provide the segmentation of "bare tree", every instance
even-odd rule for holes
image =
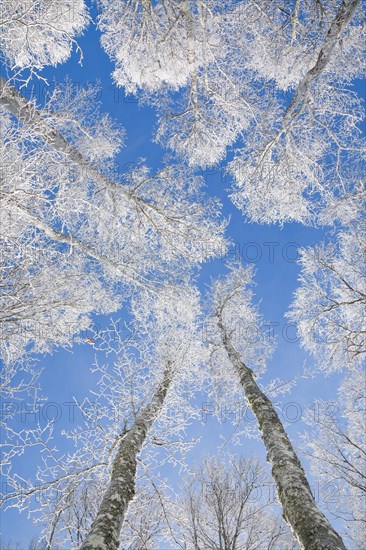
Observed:
[[[207,549],[214,550],[270,550],[291,550],[297,546],[288,528],[274,512],[262,492],[266,478],[264,470],[256,458],[247,459],[230,456],[226,459],[213,457],[205,460],[203,464],[192,473],[183,488],[183,492],[178,501],[177,529],[183,548],[195,550]]]
[[[121,539],[126,550],[151,550],[161,547],[162,542],[168,541],[167,534],[169,531],[169,526],[167,520],[165,496],[164,492],[165,488],[161,480],[159,480],[159,487],[154,481],[152,488],[151,479],[148,475],[147,477],[145,467],[140,470],[136,485],[136,495],[134,499],[131,503],[122,528]]]

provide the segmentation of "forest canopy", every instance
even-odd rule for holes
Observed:
[[[0,338],[2,416],[2,513],[5,526],[0,546],[11,549],[236,550],[363,550],[366,533],[365,353],[366,349],[364,61],[366,40],[361,0],[348,0],[4,0],[0,12],[1,209]]]

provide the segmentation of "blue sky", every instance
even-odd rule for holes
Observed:
[[[301,372],[304,364],[311,365],[313,360],[300,349],[294,330],[284,318],[297,283],[300,267],[296,264],[297,247],[311,245],[323,239],[328,231],[291,224],[281,228],[277,226],[263,226],[245,223],[241,214],[230,202],[226,190],[231,183],[222,166],[203,171],[207,186],[206,192],[220,198],[223,204],[223,215],[231,218],[227,233],[233,243],[228,255],[239,257],[245,262],[255,264],[256,297],[260,304],[260,310],[266,320],[270,322],[276,336],[277,347],[264,378],[266,382],[276,377],[287,379]],[[76,52],[68,62],[56,68],[47,68],[42,73],[51,83],[54,78],[59,83],[68,75],[72,81],[82,84],[99,80],[102,88],[101,97],[102,111],[108,113],[125,127],[127,136],[126,145],[118,156],[118,162],[122,172],[143,157],[151,168],[159,167],[165,153],[161,147],[151,142],[155,124],[155,115],[153,109],[147,107],[141,108],[133,97],[125,97],[123,90],[115,88],[111,78],[112,64],[100,46],[98,32],[92,24],[79,42],[83,52],[83,61],[81,66]],[[76,345],[71,351],[59,350],[52,355],[40,358],[40,364],[44,369],[41,379],[44,394],[63,411],[60,422],[67,424],[63,403],[70,402],[73,398],[80,399],[86,395],[92,383],[92,378],[89,371],[93,361],[93,351],[90,346]],[[296,411],[302,411],[316,399],[335,401],[339,375],[327,378],[309,379],[301,382],[292,392],[281,399],[280,411],[289,411],[290,416]],[[234,428],[227,423],[221,424],[209,417],[205,423],[200,422],[192,428],[194,433],[201,435],[202,441],[193,452],[192,461],[198,462],[205,455],[214,451],[221,435],[228,439]],[[19,542],[25,549],[32,536],[39,532],[38,527],[32,525],[26,513],[19,515],[16,510],[3,513],[1,522],[3,541]],[[212,277],[225,272],[225,257],[211,262],[203,267],[199,279],[199,287],[204,290]],[[248,456],[255,451],[265,460],[265,453],[260,441],[243,440],[241,447],[226,445],[225,449]],[[303,426],[300,413],[299,421],[289,423],[288,430],[295,446]],[[42,96],[45,84],[40,81],[32,81],[33,91]],[[24,463],[19,466],[24,472],[31,471],[34,465]],[[107,320],[96,318],[96,323],[103,325]],[[288,403],[298,403],[299,408]]]

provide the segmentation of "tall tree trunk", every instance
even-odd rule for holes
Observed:
[[[137,458],[146,438],[148,432],[163,406],[164,401],[172,380],[172,374],[170,364],[168,364],[164,373],[164,377],[153,396],[149,404],[140,411],[133,424],[120,443],[114,461],[110,481],[103,498],[96,517],[86,538],[82,545],[80,550],[119,550],[119,539],[123,520],[129,504],[135,493],[135,478],[137,466]]]
[[[267,451],[267,459],[272,467],[272,474],[276,484],[279,499],[282,505],[284,518],[291,527],[302,548],[306,550],[346,550],[342,540],[323,514],[317,507],[304,471],[271,401],[260,389],[254,379],[253,371],[243,363],[239,354],[235,349],[226,331],[221,318],[219,316],[218,325],[221,332],[223,344],[230,359],[238,375],[245,394],[257,419],[262,438]]]

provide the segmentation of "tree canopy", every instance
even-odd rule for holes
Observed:
[[[0,345],[3,440],[3,504],[6,515],[27,510],[38,530],[18,544],[39,548],[158,550],[165,545],[184,550],[296,550],[361,550],[364,539],[365,449],[364,441],[365,275],[364,175],[365,159],[364,110],[361,83],[364,76],[365,32],[361,0],[99,0],[95,3],[79,0],[4,0],[0,12],[0,210]],[[251,502],[270,483],[269,499]],[[335,490],[336,500],[328,499],[329,482]],[[16,519],[12,537],[16,537],[22,514]]]

